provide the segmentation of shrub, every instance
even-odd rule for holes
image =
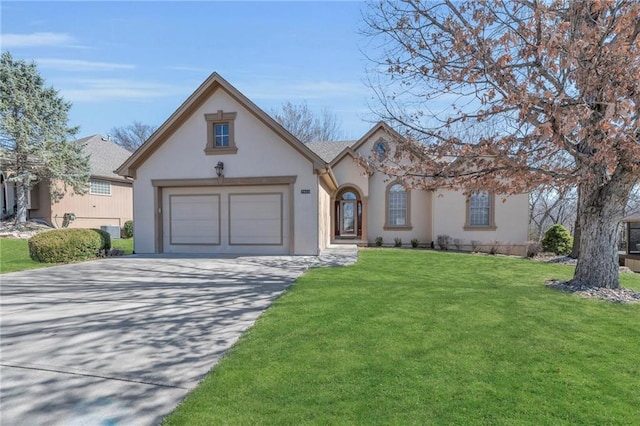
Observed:
[[[394,247],[401,247],[402,245],[402,240],[403,239],[395,237],[397,238],[394,238]]]
[[[383,245],[383,238],[379,236],[375,238],[375,246],[380,247]]]
[[[536,241],[527,241],[526,244],[526,257],[528,258],[532,258],[538,255],[542,249],[542,245],[540,242]]]
[[[30,257],[34,260],[47,263],[67,263],[72,261],[89,259],[97,257],[103,251],[108,251],[111,247],[110,235],[104,231],[96,229],[65,228],[41,233],[34,236],[28,240],[29,251]]]
[[[499,249],[500,243],[497,241],[493,241],[490,246],[489,250],[489,254],[492,255],[497,255],[499,251]]]
[[[414,248],[417,248],[419,244],[419,242],[417,238],[413,238],[410,242],[411,242],[411,246]]]
[[[445,234],[441,235],[437,235],[437,243],[441,251],[442,250],[448,250],[448,246],[450,242],[450,236]]]
[[[124,223],[123,230],[123,234],[124,238],[132,238],[134,234],[133,224],[133,220],[129,220]]]
[[[463,240],[459,238],[455,238],[454,240],[453,238],[453,243],[455,246],[457,251],[461,251]]]
[[[472,253],[473,252],[477,252],[481,244],[482,243],[478,240],[471,240]]]
[[[542,247],[543,251],[552,252],[558,255],[566,255],[572,252],[573,239],[567,229],[563,226],[559,224],[555,224],[546,231],[542,243]]]

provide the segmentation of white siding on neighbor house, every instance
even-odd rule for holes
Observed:
[[[134,186],[135,201],[134,206],[134,217],[136,233],[135,246],[136,253],[153,253],[155,249],[155,221],[154,200],[155,188],[150,184],[154,179],[210,179],[215,177],[215,167],[219,160],[224,162],[224,178],[233,178],[277,176],[297,176],[293,189],[293,210],[294,254],[317,254],[319,245],[318,236],[318,177],[313,171],[313,164],[278,136],[225,92],[219,89],[192,114],[137,170]],[[219,111],[238,113],[234,124],[235,142],[238,149],[237,154],[219,155],[205,155],[204,151],[207,140],[207,128],[204,114]]]

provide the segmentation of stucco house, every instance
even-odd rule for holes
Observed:
[[[397,135],[387,124],[379,123],[356,141],[326,142],[303,144],[218,74],[214,72],[117,171],[121,176],[134,179],[135,253],[242,253],[316,255],[331,243],[350,242],[372,245],[378,236],[388,243],[400,237],[406,246],[414,238],[427,245],[443,233],[468,243],[472,240],[487,243],[500,241],[513,247],[522,247],[527,239],[528,217],[528,195],[522,194],[506,197],[482,192],[466,198],[462,192],[444,190],[426,191],[404,188],[402,184],[378,172],[370,172],[353,160],[358,156],[381,155],[392,149]]]
[[[67,225],[72,228],[99,228],[106,225],[114,225],[121,228],[127,220],[131,220],[133,215],[133,198],[132,181],[114,173],[115,169],[132,154],[112,141],[99,135],[94,135],[71,142],[84,145],[83,153],[89,156],[90,170],[90,178],[88,192],[82,195],[75,194],[71,188],[62,198],[54,202],[51,197],[49,187],[53,183],[45,181],[39,183],[28,193],[28,218],[41,220],[57,228]],[[7,181],[3,171],[1,178],[0,207],[5,215],[14,213],[16,195],[14,183]],[[65,214],[75,219],[65,221]]]

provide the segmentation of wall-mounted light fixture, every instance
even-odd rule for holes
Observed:
[[[224,163],[221,161],[219,161],[215,167],[217,177],[223,177],[224,173]]]

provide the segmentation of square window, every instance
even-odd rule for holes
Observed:
[[[210,113],[204,114],[207,128],[207,140],[204,152],[208,155],[220,155],[233,154],[237,153],[237,148],[235,140],[234,128],[234,124],[237,114],[236,112],[225,112],[219,109],[216,113]]]
[[[215,147],[229,147],[229,123],[218,123],[214,125]]]
[[[110,182],[105,180],[90,179],[89,186],[89,193],[93,195],[111,195],[111,190]]]

